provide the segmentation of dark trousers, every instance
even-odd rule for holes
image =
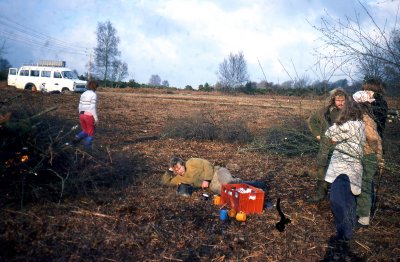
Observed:
[[[355,224],[356,218],[356,204],[355,197],[351,191],[349,177],[344,174],[340,174],[331,185],[330,198],[330,202],[332,210],[334,215],[334,219],[337,233],[337,238],[343,240],[348,240],[352,238],[353,228]]]

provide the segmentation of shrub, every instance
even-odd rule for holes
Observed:
[[[163,131],[165,137],[204,140],[216,140],[232,142],[250,142],[253,137],[242,120],[235,121],[224,119],[217,121],[214,118],[210,113],[204,113],[200,112],[190,116],[169,120]]]
[[[100,186],[108,186],[116,181],[114,176],[110,176],[111,168],[107,165],[98,165],[100,161],[98,152],[87,153],[78,147],[73,147],[68,144],[72,139],[77,131],[76,123],[66,121],[62,118],[48,116],[45,109],[38,112],[35,108],[8,106],[7,111],[12,112],[12,118],[0,128],[0,194],[5,197],[0,199],[0,205],[19,203],[21,207],[30,201],[59,201],[65,196],[84,194],[95,189]]]
[[[6,70],[1,70],[0,73],[0,81],[8,80],[7,79],[8,75],[8,71]]]
[[[220,129],[218,130],[219,136],[218,134],[219,139],[223,140],[224,141],[235,141],[243,143],[249,142],[253,140],[253,136],[250,132],[246,126],[245,122],[243,120],[239,120],[237,121],[223,121],[220,125]]]
[[[266,151],[287,156],[295,156],[308,154],[312,154],[317,152],[319,147],[319,143],[314,139],[311,133],[308,128],[306,121],[304,119],[296,118],[291,118],[281,125],[279,126],[274,126],[266,130],[265,136],[258,139],[253,142],[249,147],[250,148]]]

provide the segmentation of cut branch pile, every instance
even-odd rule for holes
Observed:
[[[20,95],[6,99],[1,103],[2,109],[9,118],[2,122],[0,132],[1,136],[0,141],[0,190],[3,196],[0,201],[2,205],[13,204],[17,198],[22,208],[26,202],[34,200],[56,200],[60,201],[66,193],[85,191],[82,186],[88,182],[93,184],[97,178],[93,173],[98,173],[100,169],[105,169],[106,163],[96,165],[99,161],[96,157],[82,150],[78,147],[71,147],[70,142],[74,136],[78,126],[72,122],[68,122],[55,116],[49,115],[50,112],[57,111],[58,107],[54,106],[40,110],[21,106]]]

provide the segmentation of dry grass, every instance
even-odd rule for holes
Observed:
[[[7,196],[9,201],[0,205],[0,260],[15,261],[27,260],[38,261],[48,260],[145,261],[319,261],[340,251],[331,246],[330,238],[334,233],[332,215],[327,200],[319,205],[307,204],[306,199],[313,193],[315,181],[303,173],[315,165],[314,155],[297,155],[290,157],[258,151],[242,150],[243,144],[217,140],[205,140],[174,138],[161,138],[162,131],[172,119],[189,118],[205,111],[212,112],[216,121],[223,119],[241,119],[251,134],[264,136],[267,129],[273,126],[281,126],[294,116],[306,116],[316,104],[323,103],[303,99],[257,96],[229,96],[214,94],[199,94],[188,92],[159,93],[153,90],[142,93],[138,90],[99,90],[99,114],[100,122],[95,134],[94,157],[89,161],[78,153],[78,162],[76,166],[77,182],[74,190],[66,191],[58,204],[59,196],[54,200],[42,194],[41,200],[33,199],[21,208],[19,192],[9,197],[6,191],[1,191],[1,196]],[[266,200],[274,203],[280,196],[283,211],[292,221],[283,233],[275,230],[275,223],[279,221],[279,216],[275,209],[265,209],[262,214],[249,216],[245,224],[232,220],[222,224],[218,217],[219,207],[201,199],[201,191],[196,191],[191,198],[178,198],[174,188],[160,187],[159,179],[167,167],[167,163],[172,155],[179,155],[184,158],[203,157],[220,166],[234,166],[233,174],[247,180],[262,180],[269,186]],[[398,158],[394,155],[387,155],[387,162],[394,166],[383,172],[380,190],[380,205],[370,228],[357,230],[350,252],[346,254],[347,260],[386,261],[395,260],[400,257],[399,240],[400,229],[398,189],[399,185]],[[18,100],[13,101],[13,106],[28,109],[29,114],[55,106],[59,108],[45,115],[55,123],[45,126],[49,132],[61,123],[66,131],[77,124],[77,106],[79,95],[45,95],[28,93],[1,86],[0,97],[5,98],[20,94]],[[395,140],[387,140],[387,153],[396,144]],[[53,153],[65,152],[54,146]],[[393,125],[388,127],[388,132],[394,132]],[[56,165],[67,166],[68,161]],[[2,114],[8,107],[1,107]]]

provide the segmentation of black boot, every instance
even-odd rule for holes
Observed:
[[[71,145],[75,146],[79,144],[81,140],[82,139],[74,138],[71,143]]]
[[[194,189],[191,185],[187,184],[179,184],[176,191],[176,194],[182,196],[186,197],[190,197],[192,194],[194,190]]]
[[[241,181],[241,183],[247,184],[254,187],[261,189],[264,191],[266,191],[267,187],[266,188],[266,183],[265,183],[261,181]]]
[[[78,134],[78,136],[77,134],[73,140],[72,139],[71,145],[76,146],[82,141],[80,140],[82,140],[86,137],[83,137]]]
[[[307,200],[308,202],[313,203],[317,203],[321,201],[326,197],[328,189],[328,185],[327,182],[321,180],[317,180],[317,191],[315,195]]]

